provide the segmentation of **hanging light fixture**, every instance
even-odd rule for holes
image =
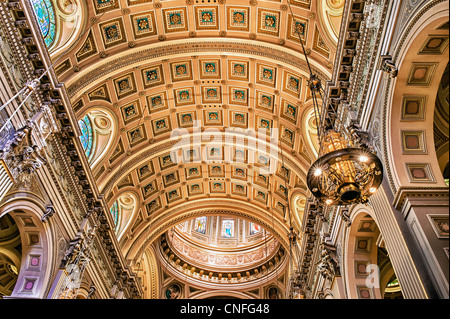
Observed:
[[[307,185],[314,196],[322,203],[329,205],[347,205],[357,203],[366,203],[371,195],[376,192],[382,181],[383,173],[382,163],[364,138],[364,134],[354,125],[346,127],[340,123],[337,127],[338,118],[335,104],[324,105],[320,109],[318,98],[325,102],[322,94],[323,90],[321,82],[317,75],[313,73],[299,32],[297,32],[310,74],[308,85],[312,97],[319,144],[318,158],[310,168],[307,177]],[[289,5],[295,26],[297,24],[288,0]]]
[[[312,165],[307,175],[307,184],[313,195],[318,199],[328,205],[347,205],[357,203],[366,203],[371,195],[376,192],[382,181],[382,164],[378,157],[367,149],[358,145],[344,133],[330,127],[321,138],[320,145],[319,157]]]

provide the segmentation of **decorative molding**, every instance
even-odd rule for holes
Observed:
[[[168,55],[175,55],[180,54],[189,55],[195,52],[229,52],[231,51],[237,54],[248,54],[276,60],[290,65],[308,74],[309,70],[304,60],[299,58],[288,52],[278,50],[275,48],[269,48],[263,45],[235,42],[203,41],[205,42],[196,42],[177,45],[173,44],[139,51],[111,61],[91,70],[88,74],[79,78],[73,83],[68,86],[67,91],[70,98],[74,98],[77,93],[87,86],[100,78],[129,65],[136,64],[142,64],[149,60],[157,58],[161,58]],[[330,77],[312,65],[313,71],[324,81]]]

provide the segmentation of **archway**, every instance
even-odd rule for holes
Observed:
[[[370,209],[362,205],[357,205],[361,207],[355,207],[350,214],[351,224],[346,231],[344,251],[344,275],[346,278],[346,293],[348,298],[353,299],[363,299],[402,298],[401,289],[393,268],[389,258],[389,254],[384,243],[383,237]]]
[[[17,280],[14,289],[8,298],[45,298],[48,291],[53,263],[51,258],[52,254],[52,238],[48,231],[49,228],[41,221],[41,217],[44,215],[43,210],[40,206],[33,202],[16,199],[5,203],[0,210],[0,219],[7,215],[13,219],[20,233],[21,243],[21,257]]]

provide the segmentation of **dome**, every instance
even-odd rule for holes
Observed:
[[[238,218],[234,216],[221,216],[200,216],[183,222],[170,229],[160,240],[160,252],[168,264],[172,266],[174,270],[184,273],[201,280],[215,280],[219,283],[246,282],[261,278],[277,269],[283,262],[284,250],[277,239],[269,232],[259,225],[251,221]]]

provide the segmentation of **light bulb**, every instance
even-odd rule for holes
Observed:
[[[367,162],[368,161],[368,157],[364,155],[362,155],[359,157],[359,161],[362,162]]]
[[[319,168],[317,168],[314,172],[314,176],[320,176],[322,174],[322,170]]]

